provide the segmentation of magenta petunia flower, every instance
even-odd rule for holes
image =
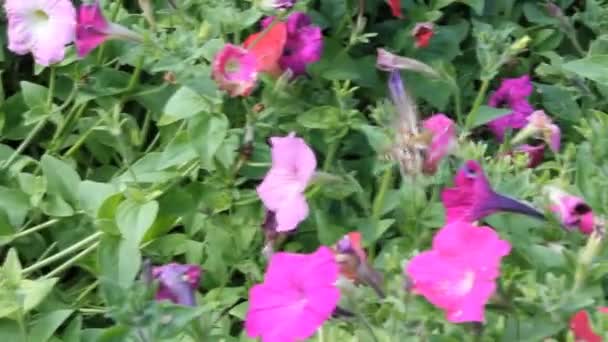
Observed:
[[[233,97],[238,96],[248,96],[255,86],[258,73],[256,68],[257,60],[255,55],[249,51],[241,47],[230,44],[226,44],[216,55],[212,64],[212,77],[218,85],[220,89],[227,91],[229,95]]]
[[[65,46],[73,41],[76,22],[76,13],[71,1],[67,0],[6,0],[4,6],[8,19],[8,49],[19,55],[32,53],[36,63],[46,66],[63,60]]]
[[[514,150],[515,153],[525,153],[528,157],[528,167],[533,168],[537,166],[542,163],[544,156],[544,152],[545,146],[542,144],[536,146],[532,145],[525,144],[517,146]]]
[[[81,57],[85,56],[98,46],[107,40],[112,38],[139,41],[143,40],[138,34],[118,24],[108,22],[104,16],[97,0],[94,4],[84,4],[79,7],[78,11],[76,31],[76,46],[78,55]]]
[[[291,70],[295,76],[305,74],[308,65],[317,61],[321,58],[323,47],[323,37],[320,27],[313,25],[309,16],[302,12],[293,12],[287,19],[287,38],[282,55],[279,60],[279,64],[283,70]],[[265,28],[274,20],[274,17],[267,17],[262,22],[262,27]]]
[[[577,228],[584,234],[590,234],[593,232],[595,223],[594,215],[592,209],[582,198],[571,195],[556,187],[550,186],[545,189],[551,203],[550,210],[556,214],[563,225],[563,226],[571,230]]]
[[[412,291],[423,296],[430,302],[445,311],[447,320],[454,323],[469,322],[483,322],[486,303],[495,291],[495,281],[499,274],[501,258],[510,253],[511,246],[508,242],[500,239],[497,233],[488,227],[477,227],[465,222],[461,221],[447,224],[434,237],[432,249],[419,254],[409,262],[405,271],[413,283]]]
[[[156,296],[156,300],[169,300],[177,304],[188,306],[195,306],[195,293],[200,281],[201,271],[200,267],[196,265],[186,265],[174,263],[161,266],[154,267],[152,271],[153,278],[159,280],[159,287]]]
[[[283,232],[295,229],[299,223],[307,217],[309,209],[304,195],[304,191],[315,172],[316,160],[314,153],[302,138],[295,137],[295,133],[291,133],[285,137],[274,137],[270,139],[271,145],[272,165],[261,184],[257,188],[257,193],[267,209],[275,214],[276,226],[276,231]]]
[[[438,113],[423,121],[422,126],[432,134],[432,139],[425,156],[424,167],[425,172],[434,173],[437,169],[438,165],[443,158],[453,150],[457,143],[455,122],[442,113]]]
[[[529,103],[527,99],[533,91],[533,87],[528,74],[518,78],[504,79],[501,84],[498,90],[492,94],[489,100],[489,106],[494,107],[506,107],[512,109],[511,113],[491,121],[488,125],[490,129],[501,142],[504,138],[504,135],[507,129],[523,128],[527,123],[527,117],[533,112],[533,108]]]
[[[543,110],[536,110],[527,119],[527,125],[514,137],[513,141],[517,142],[531,136],[542,139],[547,143],[553,152],[558,152],[561,144],[561,130]]]
[[[493,190],[480,164],[472,160],[468,160],[458,171],[454,180],[454,187],[444,189],[441,195],[442,201],[446,211],[446,221],[451,222],[460,221],[471,222],[476,221],[497,212],[509,212],[518,213],[542,219],[544,219],[544,214],[528,205],[506,196],[498,193]]]
[[[311,254],[303,254],[280,252],[273,255],[271,259],[262,284],[257,284],[250,289],[249,296],[249,306],[245,321],[245,329],[250,338],[260,338],[264,342],[281,342],[302,341],[313,335],[318,328],[328,319],[336,308],[341,294],[335,285],[338,278],[339,268],[330,249],[323,246]]]

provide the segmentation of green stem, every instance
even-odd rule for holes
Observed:
[[[47,106],[50,112],[52,104],[54,95],[56,79],[56,72],[54,67],[50,67],[50,71],[49,90],[48,91]]]
[[[61,220],[57,219],[52,219],[48,221],[30,228],[23,230],[13,235],[13,239],[21,238],[46,228],[55,224],[59,222]]]
[[[81,241],[54,255],[38,262],[22,270],[22,274],[26,275],[30,273],[48,265],[76,251],[94,241],[98,239],[104,232],[98,232]]]
[[[103,121],[103,118],[101,118],[83,134],[79,138],[74,145],[72,145],[68,151],[64,153],[63,157],[65,158],[70,156],[79,149],[81,145],[85,142],[88,137],[93,131],[97,126],[99,124]]]
[[[76,306],[91,292],[99,285],[99,280],[97,280],[86,288],[85,288],[83,292],[76,298],[75,303]]]
[[[27,136],[9,158],[5,161],[0,169],[4,170],[9,167],[12,163],[23,151],[30,144],[34,138],[42,129],[45,125],[48,119],[48,116],[38,122],[38,123]]]
[[[323,164],[322,169],[325,172],[327,172],[332,164],[337,152],[339,145],[338,141],[336,141],[329,146],[326,157]]]
[[[487,80],[482,80],[482,83],[475,100],[471,109],[468,115],[470,116],[472,115],[478,110],[482,103],[485,97],[490,81],[490,80],[485,79]]]
[[[133,73],[125,90],[126,93],[130,93],[137,85],[140,77],[144,61],[144,56],[145,55],[141,54],[136,62],[135,71],[134,69]]]
[[[378,192],[374,200],[372,208],[372,219],[375,221],[379,220],[381,216],[384,203],[384,199],[392,180],[392,168],[388,166],[386,170],[385,170],[381,180]]]
[[[324,328],[322,324],[319,328],[318,333],[318,342],[324,342],[325,340]]]
[[[44,278],[49,278],[54,276],[60,273],[71,266],[78,261],[96,249],[100,242],[98,241],[97,241],[87,248],[62,264],[46,275],[45,274]]]

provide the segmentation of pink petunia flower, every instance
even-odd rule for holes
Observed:
[[[79,7],[78,11],[76,31],[76,46],[78,55],[81,57],[85,56],[98,46],[107,40],[112,38],[136,41],[141,41],[142,39],[138,34],[118,24],[108,22],[103,15],[102,10],[97,0],[94,4],[84,4]]]
[[[585,310],[580,310],[570,318],[570,329],[574,336],[576,342],[602,342],[602,337],[594,332],[592,328],[588,312]],[[605,313],[606,308],[600,308],[599,311]]]
[[[584,234],[590,234],[594,231],[595,221],[592,209],[582,198],[571,195],[556,187],[550,186],[545,189],[551,203],[550,210],[556,213],[563,226],[571,230],[577,228]]]
[[[177,304],[191,306],[195,306],[195,292],[199,285],[201,274],[201,268],[197,265],[186,265],[174,263],[152,268],[152,276],[159,281],[159,287],[156,296],[156,300],[169,300]]]
[[[8,48],[16,54],[23,55],[31,52],[37,64],[47,66],[63,60],[65,46],[73,41],[76,22],[76,11],[70,0],[6,0],[4,6],[8,19],[8,37],[9,41]]]
[[[544,156],[544,152],[545,146],[542,144],[536,146],[532,145],[525,144],[517,146],[514,150],[515,153],[525,153],[528,157],[528,167],[533,168],[537,166],[542,163]]]
[[[433,36],[435,32],[434,29],[434,24],[431,22],[423,22],[421,23],[417,23],[412,30],[411,34],[415,39],[415,46],[418,48],[426,48],[430,44],[430,40]]]
[[[413,283],[412,292],[422,295],[435,306],[444,310],[447,320],[454,323],[469,322],[481,322],[485,320],[484,309],[487,302],[495,291],[495,281],[499,274],[500,260],[510,252],[511,247],[508,242],[500,239],[497,233],[488,227],[476,227],[464,221],[449,223],[436,234],[433,241],[432,249],[419,254],[409,262],[405,271]]]
[[[245,328],[249,337],[254,338],[261,337],[262,342],[281,342],[302,341],[313,335],[318,328],[328,319],[336,308],[340,297],[340,293],[335,284],[338,279],[339,269],[332,252],[329,248],[323,246],[311,254],[303,254],[280,252],[273,255],[271,259],[262,284],[254,285],[249,292],[249,306],[245,321]]]
[[[275,214],[276,226],[276,231],[283,232],[295,229],[299,223],[307,217],[309,211],[304,192],[316,169],[316,159],[313,151],[302,138],[296,137],[294,132],[285,137],[271,137],[271,143],[272,165],[261,184],[257,188],[257,192],[267,210],[271,211]]]
[[[512,109],[511,113],[493,120],[487,125],[500,142],[504,139],[504,135],[507,129],[523,128],[527,123],[527,117],[533,112],[533,108],[528,102],[527,97],[531,95],[533,91],[533,87],[529,75],[525,75],[518,78],[504,79],[501,84],[498,90],[491,95],[488,104],[492,107],[506,107]]]
[[[561,142],[561,133],[560,129],[545,112],[541,110],[536,110],[527,118],[528,124],[513,138],[513,142],[517,142],[522,140],[531,136],[542,139],[548,144],[552,151],[557,152],[559,151]]]
[[[256,85],[258,72],[256,67],[257,63],[256,56],[249,51],[241,47],[230,44],[226,44],[222,49],[215,57],[212,64],[212,77],[218,85],[220,89],[227,91],[229,95],[233,97],[238,96],[248,96]]]
[[[424,168],[425,172],[434,173],[437,169],[439,162],[455,148],[457,143],[455,122],[442,113],[438,113],[423,121],[422,126],[432,134],[432,140],[426,152],[423,169]]]
[[[454,187],[444,189],[441,195],[442,201],[446,211],[446,222],[452,222],[461,220],[468,222],[476,221],[497,212],[509,212],[518,213],[542,219],[544,219],[544,214],[526,204],[496,192],[492,188],[480,164],[472,160],[468,160],[458,171],[454,180]]]

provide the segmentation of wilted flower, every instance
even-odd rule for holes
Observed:
[[[571,195],[560,189],[553,186],[549,186],[544,189],[547,194],[551,203],[550,209],[556,214],[565,228],[572,229],[578,228],[582,232],[586,234],[590,234],[593,232],[595,224],[595,219],[592,209],[582,198]]]
[[[409,262],[406,269],[406,273],[413,282],[412,291],[423,296],[433,304],[445,311],[447,320],[454,323],[469,322],[484,322],[484,306],[495,291],[495,281],[499,274],[501,258],[510,253],[511,246],[508,242],[500,239],[497,233],[488,227],[477,227],[465,222],[449,223],[434,236],[432,250],[420,253]]]
[[[430,144],[427,148],[423,167],[425,172],[434,173],[437,169],[438,165],[443,158],[453,150],[457,143],[455,122],[442,113],[438,113],[423,121],[422,125],[424,129],[430,132],[432,136]]]
[[[76,11],[70,0],[6,0],[4,6],[8,19],[8,49],[20,55],[31,52],[34,57],[36,63],[46,66],[63,60],[65,46],[73,41],[76,24]]]
[[[492,188],[481,166],[476,161],[468,160],[458,171],[454,180],[455,186],[452,188],[447,188],[443,190],[441,196],[446,212],[446,222],[453,222],[462,220],[468,222],[473,222],[497,212],[504,211],[518,213],[538,218],[544,219],[544,215],[537,210],[523,203],[506,196],[496,193]]]
[[[559,126],[555,125],[550,117],[542,110],[536,110],[527,119],[528,124],[521,130],[518,133],[513,139],[513,143],[516,143],[531,136],[542,139],[548,144],[552,151],[557,152],[559,151],[561,142],[561,132]]]
[[[238,96],[248,96],[255,86],[257,78],[256,60],[256,56],[244,48],[230,44],[226,44],[218,53],[215,57],[212,66],[212,76],[218,85],[220,89],[227,91],[229,95],[233,97]]]
[[[393,54],[382,48],[377,48],[377,54],[376,67],[381,70],[386,71],[392,71],[398,69],[406,70],[410,70],[427,73],[434,76],[437,76],[437,74],[430,66],[415,59],[404,57],[397,55]]]
[[[365,284],[373,288],[380,297],[385,297],[381,288],[382,284],[382,278],[380,274],[372,268],[367,261],[366,254],[361,245],[361,234],[358,232],[351,232],[340,239],[333,248],[336,254],[336,259],[340,267],[340,273],[346,278],[356,283],[360,283]]]
[[[489,128],[496,136],[498,140],[503,141],[505,133],[507,129],[523,128],[527,123],[527,117],[533,112],[533,108],[528,102],[527,97],[531,95],[533,88],[529,75],[525,75],[518,78],[504,79],[499,88],[489,99],[489,106],[494,107],[506,107],[512,109],[512,112],[508,114],[493,120],[488,124]]]
[[[321,28],[312,24],[310,17],[306,14],[302,12],[293,12],[287,19],[286,23],[287,33],[287,38],[280,58],[278,62],[282,70],[290,70],[295,76],[305,74],[308,65],[317,61],[321,58],[323,47],[323,38]],[[262,27],[267,28],[275,19],[275,17],[268,17],[262,21]]]
[[[388,0],[388,3],[390,7],[392,15],[398,18],[402,18],[403,14],[402,15],[401,4],[401,0]]]
[[[195,306],[195,293],[200,281],[201,269],[196,265],[171,263],[166,265],[153,268],[152,272],[153,278],[159,280],[159,288],[155,298],[158,300],[169,300],[177,304],[188,306]]]
[[[76,32],[76,44],[77,52],[80,57],[84,57],[91,51],[104,42],[109,39],[123,39],[127,40],[140,41],[141,37],[136,33],[118,24],[108,22],[104,17],[98,1],[93,4],[84,4],[80,6],[78,10]]]
[[[271,145],[272,165],[261,184],[257,188],[257,192],[268,211],[274,212],[276,223],[276,231],[283,232],[295,229],[299,223],[308,216],[308,206],[304,195],[304,191],[315,172],[316,160],[314,153],[302,138],[295,137],[295,133],[291,133],[285,137],[274,137],[270,138]]]
[[[585,310],[581,310],[571,317],[570,322],[570,328],[574,336],[576,342],[602,342],[602,337],[594,332],[592,328],[588,312]],[[599,311],[605,313],[608,308],[600,308]]]
[[[542,163],[544,156],[544,152],[545,146],[541,144],[536,146],[532,145],[525,144],[517,146],[514,150],[515,153],[525,153],[528,157],[528,167],[533,168],[537,166]]]
[[[425,22],[421,23],[417,23],[412,30],[411,34],[415,39],[415,46],[418,48],[424,48],[428,46],[430,42],[430,40],[434,34],[434,24],[430,22]]]
[[[339,269],[333,254],[329,248],[321,246],[316,252],[309,254],[303,254],[280,252],[273,255],[271,259],[262,284],[255,285],[249,291],[249,306],[245,320],[245,328],[248,336],[252,338],[260,337],[263,342],[284,342],[301,341],[313,335],[318,328],[328,319],[336,308],[340,297],[340,293],[335,284],[338,279]]]

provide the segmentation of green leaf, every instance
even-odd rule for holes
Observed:
[[[182,119],[191,117],[201,112],[209,110],[209,102],[201,95],[200,95],[190,88],[186,87],[180,87],[171,97],[165,106],[163,115],[158,122],[159,125],[166,125]]]
[[[22,280],[20,288],[17,291],[17,295],[22,298],[24,298],[23,303],[23,308],[24,314],[35,308],[43,301],[52,290],[59,278],[51,278],[45,279],[41,278],[34,281],[28,280]]]
[[[116,223],[124,239],[129,241],[137,245],[139,245],[148,229],[152,226],[158,214],[159,206],[157,201],[151,201],[143,204],[133,200],[127,199],[118,206],[116,213]]]
[[[484,10],[485,2],[485,0],[459,0],[459,2],[463,3],[469,6],[474,9],[477,15],[482,15]]]
[[[0,207],[7,215],[10,222],[13,227],[21,227],[30,208],[29,200],[27,195],[20,191],[0,186]]]
[[[97,213],[100,208],[106,199],[118,192],[115,186],[111,184],[95,182],[93,181],[86,180],[81,182],[78,188],[78,199],[79,207],[86,211],[91,217],[97,217]]]
[[[77,172],[68,164],[49,155],[44,155],[41,159],[41,166],[47,181],[47,193],[52,194],[59,195],[69,203],[73,205],[78,204],[78,191],[81,180]]]
[[[12,286],[16,286],[21,282],[21,277],[22,267],[15,249],[11,248],[8,253],[3,264],[2,269],[3,278],[5,278]]]
[[[202,161],[202,165],[208,168],[212,165],[213,157],[219,149],[227,135],[228,129],[230,124],[228,118],[223,114],[210,114],[204,113],[194,118],[190,121],[188,131],[191,144],[198,153]]]
[[[82,317],[78,315],[73,319],[71,321],[64,330],[62,338],[63,342],[80,342],[81,340],[82,321]]]
[[[307,128],[316,129],[331,129],[343,124],[343,123],[340,119],[341,114],[340,109],[335,107],[329,106],[319,106],[311,109],[298,116],[297,120],[299,124]]]
[[[577,96],[575,92],[558,85],[550,85],[540,84],[536,86],[542,97],[542,103],[548,113],[569,121],[576,121],[580,117],[581,111],[576,101]]]
[[[61,196],[55,195],[48,195],[44,201],[40,205],[40,207],[44,213],[50,216],[62,217],[66,217],[74,215],[74,211],[70,205],[63,200]]]
[[[162,169],[179,166],[194,160],[197,156],[196,152],[190,144],[190,140],[186,132],[181,132],[171,140],[162,153],[160,164]]]
[[[13,320],[2,318],[4,319],[0,319],[0,339],[4,341],[21,341],[22,337],[21,332],[19,326],[17,322]]]
[[[503,108],[496,108],[483,105],[478,108],[476,112],[472,113],[467,117],[466,122],[466,128],[470,130],[471,129],[484,125],[493,120],[511,113],[512,111],[511,109]]]
[[[608,85],[608,55],[596,55],[594,56],[590,56],[563,64],[562,68],[566,70],[574,73],[582,77],[586,78],[604,85]]]
[[[48,88],[44,87],[37,84],[25,81],[20,82],[21,87],[24,101],[30,109],[38,108],[42,108],[46,107],[48,96]]]
[[[100,270],[100,274],[99,278],[123,288],[128,288],[133,282],[140,268],[141,262],[141,254],[138,246],[127,240],[115,237],[107,236],[102,239],[98,249],[98,262]]]
[[[28,339],[32,341],[45,342],[49,340],[57,329],[71,314],[74,310],[57,310],[40,315],[37,320],[33,323],[28,336]]]
[[[110,328],[104,330],[102,334],[94,341],[99,342],[120,342],[129,341],[128,337],[131,333],[131,329],[132,328],[120,325],[117,325]]]

